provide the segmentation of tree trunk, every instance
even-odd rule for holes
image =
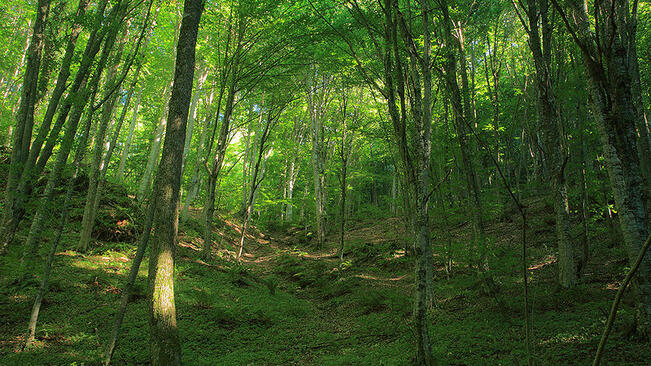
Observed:
[[[340,268],[343,263],[344,257],[345,241],[344,243],[345,234],[346,214],[345,216],[347,181],[347,173],[349,153],[346,149],[346,142],[347,138],[346,133],[346,126],[345,108],[344,106],[342,133],[341,151],[340,153],[342,168],[341,166],[340,191],[341,198],[340,201],[340,214],[341,218],[340,233],[340,246],[339,250]]]
[[[631,91],[632,76],[628,58],[627,45],[631,44],[629,37],[636,37],[626,30],[626,15],[629,10],[627,1],[616,0],[611,4],[599,4],[604,9],[612,9],[613,13],[608,16],[605,21],[597,21],[596,26],[601,36],[608,39],[595,38],[592,32],[586,6],[583,1],[571,0],[572,19],[575,23],[575,39],[581,47],[588,84],[590,98],[589,103],[600,132],[602,146],[625,243],[631,264],[633,264],[649,233],[645,188],[639,161],[636,131],[638,125],[636,112]],[[651,253],[647,253],[641,263],[634,282],[638,307],[637,312],[638,331],[645,335],[651,334]],[[571,27],[567,15],[563,14],[567,26]],[[602,43],[609,46],[608,51],[604,53]]]
[[[86,102],[90,105],[84,124],[84,131],[89,130],[92,123],[92,117],[95,110],[94,104],[99,83],[103,71],[113,47],[122,17],[122,12],[127,10],[127,6],[121,6],[116,9],[115,16],[112,20],[113,24],[113,31],[107,38],[97,67],[87,86],[82,82],[79,98],[75,100],[75,104],[58,152],[54,168],[48,177],[48,181],[44,193],[44,197],[39,200],[38,208],[33,218],[27,240],[24,246],[23,259],[21,266],[23,275],[29,272],[33,256],[35,256],[38,246],[38,242],[45,223],[45,217],[52,207],[55,188],[62,174],[72,147],[77,129],[78,123],[81,118]],[[86,141],[82,140],[84,150]]]
[[[189,106],[191,97],[195,63],[195,49],[200,19],[203,8],[203,0],[185,0],[184,12],[179,33],[174,79],[169,105],[169,111],[166,135],[156,179],[153,198],[156,202],[153,223],[153,231],[149,269],[148,292],[150,299],[150,329],[151,363],[155,366],[181,365],[181,346],[176,321],[176,313],[174,297],[174,257],[177,238],[179,197],[181,178],[181,169]]]
[[[199,71],[200,76],[197,82],[196,90],[191,101],[188,119],[188,124],[186,137],[184,147],[182,166],[182,173],[185,169],[188,152],[189,152],[194,128],[194,123],[196,118],[197,112],[197,108],[203,86],[208,74],[208,69],[200,66]]]
[[[119,94],[112,89],[118,86],[117,73],[119,64],[127,34],[125,34],[114,57],[114,65],[107,71],[106,82],[104,88],[104,98],[108,98],[103,105],[102,112],[95,136],[95,143],[93,151],[93,155],[89,173],[89,181],[85,206],[82,221],[82,226],[78,246],[78,250],[82,252],[86,251],[91,238],[92,231],[94,226],[97,209],[96,201],[99,202],[100,192],[99,182],[101,178],[102,164],[105,145],[105,141],[110,121],[112,117],[115,104]]]
[[[141,235],[138,247],[130,269],[128,277],[121,297],[120,306],[115,316],[110,338],[105,349],[104,360],[104,365],[108,366],[111,362],[112,357],[116,347],[121,327],[132,290],[143,258],[149,241],[153,221],[153,217],[155,209],[155,200],[150,200],[144,224],[143,232]]]
[[[414,225],[416,232],[416,257],[418,261],[417,272],[417,287],[415,304],[416,308],[416,327],[418,343],[417,362],[422,365],[435,365],[429,338],[427,312],[428,304],[432,304],[432,283],[433,259],[430,242],[429,211],[428,207],[430,183],[430,178],[429,174],[431,161],[431,130],[432,118],[431,114],[432,102],[431,92],[432,88],[431,66],[430,13],[430,2],[426,0],[421,0],[421,7],[424,39],[423,56],[421,63],[421,70],[423,77],[422,120],[418,125],[420,134],[418,158],[419,162],[418,180],[414,190],[417,198],[417,209]]]
[[[144,81],[140,87],[138,93],[135,104],[133,110],[131,120],[128,131],[127,138],[120,156],[120,161],[117,173],[118,178],[124,179],[124,172],[126,163],[126,159],[128,158],[131,143],[137,122],[138,118],[138,113],[139,109],[142,99],[142,95],[144,87]]]
[[[12,138],[13,138],[11,159],[5,192],[5,207],[3,220],[0,224],[4,230],[0,231],[0,237],[2,241],[2,247],[13,239],[13,233],[17,229],[17,224],[10,227],[7,223],[14,218],[14,201],[16,197],[16,189],[19,184],[21,175],[28,157],[34,123],[34,111],[38,92],[37,87],[44,40],[44,33],[50,6],[50,0],[39,0],[30,43],[27,52],[27,64],[23,81],[19,106]]]
[[[168,115],[168,102],[164,106],[161,116],[150,145],[149,155],[142,178],[139,185],[137,196],[138,200],[143,200],[146,194],[150,189],[153,172],[155,167],[159,160],[160,150],[166,128]],[[164,100],[168,101],[173,81],[164,89],[163,93],[164,97]]]
[[[428,328],[427,305],[430,292],[428,288],[428,279],[432,263],[430,241],[428,204],[429,198],[429,170],[431,155],[431,78],[430,1],[424,0],[420,3],[423,28],[423,45],[421,58],[411,31],[407,26],[407,22],[399,10],[398,1],[392,0],[384,0],[383,10],[384,14],[384,87],[381,91],[387,100],[387,104],[393,127],[393,132],[403,169],[405,189],[414,202],[406,202],[413,209],[410,220],[414,235],[413,243],[416,262],[414,313],[416,340],[416,365],[429,366],[437,364],[433,356]],[[406,93],[409,99],[416,137],[411,149],[407,141],[408,135]],[[407,52],[410,62],[406,63],[399,50],[397,35],[399,27],[407,48]],[[405,85],[409,87],[409,91],[405,91]],[[422,85],[420,78],[422,74]]]
[[[297,174],[295,172],[296,158],[297,157],[293,156],[289,158],[288,176],[287,179],[286,198],[287,202],[285,210],[285,218],[287,222],[291,223],[293,220],[293,197],[294,187],[296,179]]]
[[[528,7],[526,11],[529,22],[528,30],[529,40],[529,47],[533,55],[536,72],[537,104],[538,102],[539,120],[543,137],[543,156],[546,162],[542,169],[552,184],[552,191],[550,195],[555,211],[559,258],[558,278],[560,285],[566,288],[576,285],[578,278],[578,269],[581,265],[576,260],[578,248],[571,242],[568,195],[565,177],[565,167],[567,160],[567,154],[561,132],[562,128],[561,123],[557,117],[557,109],[554,96],[551,63],[552,24],[548,21],[548,13],[549,5],[547,0],[528,0]],[[542,34],[538,31],[540,27]]]
[[[312,134],[312,155],[315,203],[315,234],[317,241],[317,248],[321,249],[325,241],[326,225],[325,218],[326,214],[325,209],[325,152],[323,130],[323,120],[328,97],[325,90],[317,90],[319,87],[311,75],[308,93],[308,107],[310,115]],[[328,88],[329,79],[324,78],[320,86],[323,88]]]
[[[182,221],[186,219],[190,206],[194,200],[199,191],[201,180],[201,169],[203,165],[203,162],[200,157],[205,147],[208,131],[210,127],[210,123],[211,113],[207,113],[206,121],[201,134],[199,143],[197,147],[197,160],[193,168],[193,171],[190,182],[181,214],[181,219]],[[209,100],[209,104],[212,100],[213,92],[212,91]]]

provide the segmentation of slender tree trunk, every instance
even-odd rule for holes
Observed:
[[[341,182],[340,191],[341,197],[340,214],[341,218],[340,235],[340,246],[339,250],[340,266],[343,264],[344,257],[345,241],[344,243],[345,231],[346,218],[345,211],[346,203],[347,177],[347,173],[348,157],[343,157],[346,152],[342,151],[342,157],[341,161],[342,165],[341,176]],[[346,137],[345,131],[341,140],[345,141]],[[342,150],[344,147],[345,142],[342,143]],[[344,124],[344,129],[346,128]]]
[[[0,235],[5,238],[5,243],[11,242],[25,211],[24,207],[30,197],[35,179],[43,170],[52,153],[54,147],[58,140],[59,133],[63,126],[71,109],[76,108],[68,124],[74,126],[73,135],[83,109],[83,105],[79,105],[81,101],[86,102],[85,97],[77,98],[83,95],[92,64],[96,55],[100,49],[102,37],[98,37],[98,30],[103,19],[103,12],[108,1],[104,0],[98,6],[98,15],[95,20],[95,28],[91,33],[75,79],[69,91],[62,108],[59,112],[56,123],[50,132],[45,148],[41,149],[47,130],[44,126],[48,127],[54,115],[57,103],[51,99],[39,133],[33,143],[23,169],[21,178],[17,180],[17,188],[8,188],[7,192],[19,192],[14,198],[9,197],[5,206],[4,217],[7,224],[1,227],[6,230],[6,235]],[[64,57],[58,81],[62,82],[56,86],[54,91],[63,93],[65,89],[65,80],[69,71],[70,60],[65,57],[71,57],[75,47]],[[108,21],[115,21],[115,11],[108,17]],[[53,93],[52,98],[58,94]]]
[[[242,198],[240,206],[240,211],[243,215],[242,216],[246,215],[246,210],[248,198],[248,178],[250,166],[249,161],[251,153],[250,149],[250,145],[251,133],[250,129],[247,125],[246,129],[245,146],[242,169]]]
[[[293,156],[289,158],[288,176],[287,179],[286,196],[287,204],[285,210],[285,218],[287,222],[291,223],[293,220],[293,197],[294,187],[296,179],[295,167],[296,163],[296,158],[297,157]]]
[[[106,82],[104,88],[104,98],[108,98],[103,105],[102,112],[95,136],[95,142],[92,160],[89,173],[89,182],[86,201],[82,221],[82,226],[78,246],[78,250],[82,252],[86,251],[89,243],[94,225],[97,208],[96,202],[99,202],[100,192],[99,182],[101,179],[102,164],[105,145],[105,141],[110,121],[112,117],[115,104],[119,93],[113,92],[113,88],[117,87],[117,74],[123,49],[127,34],[125,33],[124,37],[121,41],[115,56],[113,66],[107,71]]]
[[[38,242],[45,223],[45,218],[52,207],[54,196],[54,191],[63,171],[73,144],[79,121],[82,115],[84,107],[88,101],[90,106],[84,124],[84,131],[89,130],[92,123],[92,117],[95,110],[94,104],[100,79],[114,44],[122,17],[122,12],[127,10],[127,6],[119,6],[116,10],[113,30],[106,40],[98,65],[90,81],[87,86],[81,85],[81,92],[75,104],[58,152],[54,168],[48,177],[48,181],[44,193],[44,197],[39,200],[38,208],[32,220],[27,240],[24,246],[23,259],[21,266],[23,275],[27,274],[30,270],[32,259],[36,254],[38,247]],[[82,138],[84,150],[87,141]]]
[[[194,166],[189,188],[188,188],[185,200],[181,214],[181,219],[182,221],[186,219],[190,206],[194,200],[199,191],[201,180],[201,169],[203,165],[203,161],[198,157]],[[210,123],[211,113],[208,113],[206,119],[197,148],[197,157],[201,156],[205,147],[207,135],[210,128]],[[211,90],[211,93],[208,104],[212,102],[213,93]]]
[[[536,74],[537,99],[541,129],[543,136],[543,156],[546,162],[543,168],[545,175],[552,181],[552,191],[550,195],[552,200],[555,212],[559,255],[559,262],[558,277],[560,285],[567,288],[575,285],[578,280],[578,264],[575,259],[578,248],[571,242],[567,186],[565,178],[565,167],[567,160],[567,155],[561,132],[562,128],[561,122],[557,116],[557,109],[553,89],[551,62],[552,25],[548,19],[548,13],[549,5],[547,0],[528,0],[526,12],[529,22],[529,26],[524,25],[529,34],[529,46],[533,56]]]
[[[408,199],[404,202],[412,209],[410,222],[414,239],[413,243],[416,262],[414,313],[416,340],[416,356],[415,365],[424,366],[436,365],[430,341],[427,313],[429,291],[428,286],[428,268],[432,263],[430,241],[428,204],[430,184],[429,168],[431,156],[431,86],[431,65],[430,2],[425,0],[420,3],[423,28],[423,39],[422,56],[420,56],[411,31],[404,17],[399,10],[398,0],[384,0],[383,8],[384,16],[384,86],[381,91],[387,100],[387,104],[393,127],[393,132],[403,171],[405,191],[414,201]],[[408,134],[406,97],[408,95],[416,137],[411,150],[407,138]],[[398,47],[398,28],[407,47],[408,63],[404,59]],[[405,90],[406,85],[410,90]]]
[[[162,144],[167,123],[169,103],[165,103],[161,116],[150,145],[149,155],[142,178],[140,182],[137,194],[137,198],[140,200],[144,199],[146,192],[150,189],[152,177],[155,167],[159,160],[160,150]],[[173,81],[163,90],[164,99],[168,101]]]
[[[195,49],[200,19],[203,8],[203,0],[185,0],[184,12],[178,39],[175,73],[169,105],[168,124],[166,130],[166,137],[157,174],[153,198],[156,202],[153,223],[153,231],[149,270],[148,292],[150,299],[150,329],[151,361],[153,366],[181,365],[181,346],[176,321],[176,313],[174,297],[174,261],[178,224],[178,211],[182,161],[189,107],[192,90],[195,62]]]
[[[317,90],[318,87],[326,88],[329,81],[325,77],[321,85],[316,85],[316,80],[310,77],[312,81],[309,86],[308,95],[308,107],[310,112],[310,116],[312,131],[312,154],[315,202],[315,222],[316,226],[315,230],[317,242],[317,248],[322,248],[325,241],[326,225],[325,218],[326,214],[325,209],[325,152],[323,130],[323,120],[325,112],[327,95],[325,90]]]
[[[203,67],[199,67],[199,77],[197,83],[196,90],[191,101],[188,119],[188,124],[186,137],[184,147],[183,159],[182,164],[182,173],[185,169],[188,152],[189,152],[194,128],[194,124],[197,114],[197,109],[198,103],[200,99],[203,86],[208,74],[208,69]]]
[[[304,221],[305,215],[305,205],[306,201],[309,191],[309,185],[307,181],[304,184],[304,190],[302,199],[301,204],[301,206],[299,214],[299,222],[304,224],[305,226],[305,219]]]
[[[584,142],[584,128],[583,123],[580,123],[580,133],[579,137],[580,143],[580,174],[581,196],[581,222],[582,226],[581,241],[582,251],[583,249],[581,264],[580,268],[578,268],[578,275],[582,277],[585,272],[589,256],[589,246],[588,242],[589,238],[588,223],[588,201],[586,177],[585,145]],[[576,118],[582,120],[578,113],[579,111],[579,106],[577,103],[577,114]]]
[[[431,161],[431,130],[432,118],[431,114],[432,100],[431,94],[432,90],[431,64],[430,15],[430,2],[426,0],[421,0],[421,9],[424,39],[423,54],[421,69],[423,77],[422,121],[419,126],[420,135],[419,148],[419,165],[418,180],[415,189],[417,197],[417,212],[415,217],[416,241],[416,257],[418,261],[417,272],[417,288],[415,305],[416,309],[416,327],[418,343],[417,361],[421,365],[435,365],[436,361],[433,357],[429,337],[427,313],[428,303],[432,304],[432,272],[433,268],[431,247],[430,242],[429,211],[428,207],[430,183],[430,178],[429,174]]]
[[[14,98],[12,91],[16,92],[22,92],[22,88],[14,90],[13,84],[17,81],[19,73],[23,66],[27,55],[31,40],[32,20],[29,20],[27,26],[29,30],[20,32],[17,28],[13,36],[17,36],[21,33],[25,33],[25,44],[22,50],[21,55],[22,55],[20,61],[15,66],[14,70],[9,77],[3,76],[2,82],[0,84],[5,84],[5,90],[2,96],[2,104],[0,110],[0,117],[2,117],[2,113],[6,104],[9,100]],[[5,142],[5,146],[9,147],[12,143],[13,131],[13,125],[9,124],[8,126],[8,130]],[[22,101],[19,99],[18,103],[12,109],[11,117],[15,116],[16,106]],[[6,60],[7,56],[5,52],[4,57]]]
[[[207,180],[205,204],[203,209],[204,229],[203,237],[204,243],[203,242],[202,256],[207,259],[210,255],[212,243],[212,224],[215,208],[215,202],[217,183],[217,177],[211,174],[208,174]]]
[[[144,87],[144,80],[139,89],[138,94],[136,98],[136,102],[134,106],[126,140],[125,144],[120,156],[120,161],[117,173],[117,175],[120,179],[124,179],[124,173],[126,162],[128,157],[131,144],[138,118],[138,113],[140,105],[142,100],[142,96]]]
[[[35,337],[36,327],[42,302],[47,291],[49,283],[49,279],[55,254],[61,239],[62,234],[66,226],[69,212],[69,207],[75,183],[80,170],[80,166],[86,152],[88,137],[90,129],[90,117],[87,120],[87,126],[84,130],[79,144],[75,153],[74,163],[75,169],[73,176],[69,179],[62,208],[61,216],[57,232],[55,238],[51,243],[49,252],[44,265],[44,270],[39,289],[33,305],[25,341],[23,349],[31,347]]]
[[[129,272],[127,280],[124,286],[121,297],[120,306],[115,316],[110,338],[107,344],[104,355],[104,365],[108,366],[111,362],[112,357],[116,347],[121,327],[132,290],[136,280],[140,266],[148,244],[151,232],[156,201],[150,200],[144,224],[144,228],[140,238],[139,244]]]
[[[5,192],[5,207],[3,220],[0,224],[3,228],[0,232],[0,239],[3,247],[13,239],[13,233],[17,227],[17,224],[9,228],[8,221],[14,219],[14,204],[16,189],[19,184],[21,175],[28,157],[34,123],[34,111],[37,99],[38,89],[38,79],[44,41],[44,33],[50,6],[50,0],[39,0],[30,43],[27,52],[27,64],[23,81],[19,106],[12,138],[13,138],[11,159]]]

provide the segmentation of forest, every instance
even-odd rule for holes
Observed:
[[[651,127],[651,2],[644,0],[10,0],[0,2],[0,94],[0,365],[649,365],[651,358]]]

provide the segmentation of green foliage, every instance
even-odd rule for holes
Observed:
[[[405,365],[413,363],[412,302],[415,258],[402,250],[413,247],[409,223],[391,221],[394,216],[407,221],[417,203],[408,191],[394,123],[388,115],[385,74],[385,10],[379,1],[354,1],[344,6],[334,1],[207,1],[198,38],[196,74],[192,97],[196,102],[181,178],[183,203],[196,190],[188,217],[180,225],[181,245],[176,253],[176,304],[185,362],[200,365],[299,364],[304,365]],[[568,191],[572,243],[588,242],[590,261],[581,285],[567,291],[556,286],[558,250],[547,157],[532,55],[514,3],[505,0],[440,2],[426,24],[419,18],[418,2],[401,0],[396,4],[415,43],[406,42],[405,29],[397,29],[392,60],[394,71],[400,63],[405,85],[395,85],[396,91],[423,77],[409,55],[412,46],[419,55],[424,48],[423,25],[430,24],[433,36],[432,145],[428,203],[434,260],[434,306],[430,314],[432,346],[442,364],[524,364],[526,356],[522,341],[521,219],[502,179],[527,209],[528,258],[536,364],[584,364],[595,347],[611,295],[628,268],[615,205],[597,126],[587,107],[588,85],[579,61],[580,52],[555,7],[551,20],[550,75],[566,160],[563,165]],[[55,158],[34,184],[16,240],[0,261],[0,363],[11,365],[66,364],[97,364],[141,230],[148,201],[132,197],[144,179],[145,165],[159,161],[152,149],[166,138],[155,133],[165,121],[183,2],[154,2],[155,24],[134,64],[142,67],[138,76],[131,70],[117,92],[111,125],[126,111],[125,126],[117,134],[116,150],[109,162],[89,251],[83,255],[68,249],[76,247],[89,181],[89,153],[74,186],[73,200],[38,327],[36,348],[24,353],[14,352],[41,275],[41,269],[18,281],[24,240],[34,211],[43,203],[49,213],[37,254],[43,259],[54,236],[72,166],[67,166],[50,203],[38,202]],[[36,2],[1,2],[4,23],[0,30],[0,142],[10,146],[9,130],[16,122]],[[32,141],[41,127],[73,21],[83,24],[67,85],[76,77],[98,8],[92,1],[84,18],[75,20],[76,2],[52,2],[38,82]],[[215,206],[219,213],[209,228],[222,235],[217,260],[199,260],[206,190],[206,169],[214,160],[219,127],[224,123],[230,83],[235,90],[224,164],[219,173]],[[145,364],[148,360],[146,260],[134,288],[115,364]],[[479,255],[471,235],[474,209],[460,146],[467,143],[488,234],[485,242],[490,273],[501,291],[495,294],[478,281],[475,268]],[[648,112],[651,80],[651,4],[638,2],[636,45],[641,94],[636,109]],[[273,125],[262,155],[248,233],[265,233],[264,239],[245,243],[253,256],[237,264],[229,262],[240,229],[264,125]],[[323,157],[327,243],[314,252],[315,206],[313,151]],[[406,90],[403,114],[408,158],[416,165],[418,107],[412,90]],[[118,70],[124,70],[148,2],[136,2],[120,28],[126,40]],[[613,363],[646,361],[650,358],[647,346],[613,337]],[[456,125],[459,112],[445,79],[448,52],[455,58],[464,112],[472,132]],[[449,47],[441,7],[448,7],[465,55]],[[339,265],[338,250],[342,185],[346,193],[345,260]],[[0,186],[6,186],[11,150],[0,147]],[[633,322],[635,309],[627,302],[620,311],[625,324]],[[140,105],[126,104],[126,94],[142,92]],[[116,174],[124,152],[125,176]],[[307,100],[309,95],[323,97],[322,105]],[[96,140],[89,150],[108,142]],[[351,153],[344,167],[342,152]],[[312,146],[318,132],[321,146]],[[313,130],[317,117],[323,128]],[[452,272],[444,272],[449,258]],[[96,137],[96,119],[90,133]],[[133,134],[126,132],[133,119]]]

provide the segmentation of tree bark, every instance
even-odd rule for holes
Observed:
[[[153,232],[149,268],[148,294],[150,299],[150,331],[151,361],[154,366],[181,365],[181,346],[176,321],[176,313],[174,295],[174,258],[177,238],[179,197],[181,178],[181,168],[189,107],[192,91],[195,62],[195,50],[198,30],[204,2],[200,0],[185,0],[184,11],[178,41],[174,80],[169,105],[168,123],[166,129],[166,137],[158,170],[152,198],[156,201],[153,223]]]

